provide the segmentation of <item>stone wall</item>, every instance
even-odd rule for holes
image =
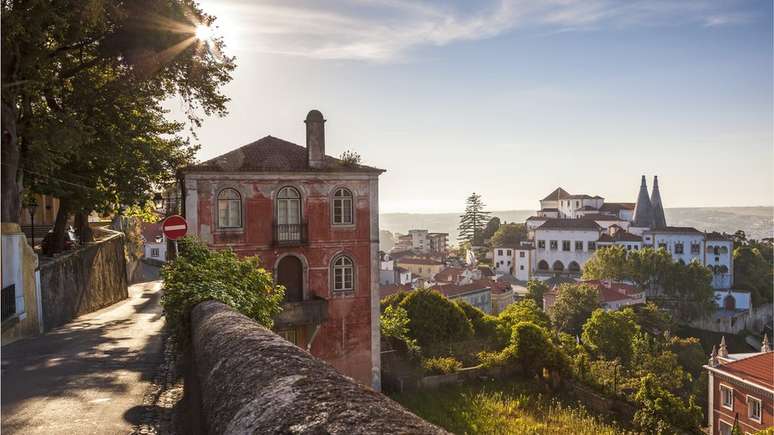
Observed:
[[[338,372],[330,365],[316,358],[248,318],[219,302],[209,301],[196,305],[191,316],[191,342],[185,384],[186,391],[185,406],[187,427],[182,429],[187,433],[231,434],[260,433],[410,433],[415,434],[446,433],[409,412],[385,396],[359,384]]]
[[[84,248],[63,254],[52,259],[41,261],[40,270],[43,324],[46,331],[66,323],[76,317],[111,305],[128,297],[126,266],[124,254],[124,234],[112,231],[109,236]]]

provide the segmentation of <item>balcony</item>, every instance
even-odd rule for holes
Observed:
[[[275,329],[281,329],[291,327],[309,325],[318,325],[324,322],[327,318],[327,300],[318,298],[300,302],[286,302],[282,304],[282,312],[275,317]]]
[[[296,246],[305,244],[307,241],[307,226],[304,222],[303,224],[274,224],[273,229],[273,240],[275,246]]]

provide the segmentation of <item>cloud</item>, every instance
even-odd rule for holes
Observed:
[[[742,23],[750,19],[749,15],[726,9],[728,4],[702,0],[671,1],[667,0],[512,0],[462,1],[456,3],[422,2],[407,0],[330,0],[316,3],[290,0],[261,2],[241,0],[217,0],[209,4],[205,0],[203,7],[219,17],[228,44],[236,45],[240,51],[276,53],[324,59],[344,59],[389,62],[404,59],[415,49],[428,46],[443,46],[456,42],[486,39],[519,29],[538,29],[554,32],[588,30],[603,27],[622,27],[696,24],[709,27]]]

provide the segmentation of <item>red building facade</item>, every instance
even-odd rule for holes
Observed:
[[[741,434],[753,434],[770,427],[774,426],[774,353],[769,349],[767,339],[762,353],[746,354],[728,354],[725,350],[725,343],[721,344],[720,352],[714,352],[706,368],[709,374],[708,379],[708,419],[711,435],[727,435],[732,433],[734,426],[737,426]]]
[[[306,117],[307,147],[301,146],[269,136],[203,163],[188,168],[181,173],[184,202],[183,212],[189,224],[189,233],[197,236],[214,249],[230,248],[242,256],[259,255],[265,268],[273,273],[276,282],[286,287],[284,310],[275,321],[275,330],[281,335],[359,381],[378,390],[380,385],[378,266],[378,178],[382,170],[325,156],[324,118],[319,111],[313,110]]]

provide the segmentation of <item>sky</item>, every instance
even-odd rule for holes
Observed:
[[[205,0],[200,3],[204,11],[217,17],[214,33],[225,38],[226,53],[236,57],[237,68],[224,91],[231,99],[226,118],[207,118],[198,132],[199,160],[211,158],[268,135],[305,145],[304,117],[311,108],[319,109],[326,118],[326,152],[334,157],[349,149],[361,154],[363,163],[388,170],[380,178],[380,212],[449,212],[462,210],[470,192],[480,193],[489,210],[537,209],[539,200],[559,186],[572,193],[598,194],[610,201],[636,201],[641,175],[657,175],[665,207],[774,205],[774,137],[772,1],[698,0],[665,1],[553,0],[426,2],[394,0],[305,1]],[[170,100],[171,117],[182,117],[181,103]]]

